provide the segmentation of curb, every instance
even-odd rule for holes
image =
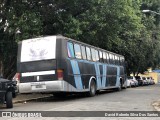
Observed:
[[[54,95],[49,95],[47,96],[43,96],[34,98],[30,98],[21,100],[16,100],[14,101],[13,99],[13,104],[26,102],[27,101],[35,100],[43,98],[48,98]]]

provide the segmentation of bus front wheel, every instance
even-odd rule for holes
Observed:
[[[88,91],[88,96],[91,97],[95,96],[96,92],[96,84],[94,80],[92,80],[90,84],[89,93]]]

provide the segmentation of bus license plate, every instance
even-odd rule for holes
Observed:
[[[42,89],[46,89],[46,85],[34,85],[33,87],[32,85],[32,90],[37,90]]]

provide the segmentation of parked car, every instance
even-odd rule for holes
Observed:
[[[152,77],[148,77],[146,78],[150,81],[150,85],[151,85],[155,84],[154,79]]]
[[[127,77],[130,81],[131,80],[135,83],[135,87],[137,87],[138,86],[138,82],[134,76],[129,76]]]
[[[143,81],[143,85],[149,85],[149,82],[146,77],[142,77]]]
[[[155,82],[153,78],[152,79],[152,84],[155,84]]]
[[[1,77],[0,78],[0,104],[2,104],[6,103],[6,107],[8,108],[12,108],[13,107],[12,98],[16,97],[15,89],[16,90],[17,89],[16,84],[16,83],[10,80],[4,79]]]
[[[135,77],[138,82],[139,87],[140,86],[143,86],[144,84],[144,82],[141,76],[135,76]]]
[[[152,85],[152,81],[151,77],[147,77],[147,79],[149,83],[149,85]]]
[[[131,76],[127,77],[127,87],[135,87],[136,85],[134,81],[129,77]]]
[[[19,86],[20,74],[18,73],[16,73],[12,79],[12,82],[13,80],[16,84],[17,88],[16,93],[19,93]]]

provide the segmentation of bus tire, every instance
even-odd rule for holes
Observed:
[[[12,92],[7,92],[6,95],[6,107],[9,108],[13,108],[12,96]]]
[[[89,97],[91,97],[95,96],[96,92],[96,84],[94,80],[91,80],[90,86],[88,94]]]

